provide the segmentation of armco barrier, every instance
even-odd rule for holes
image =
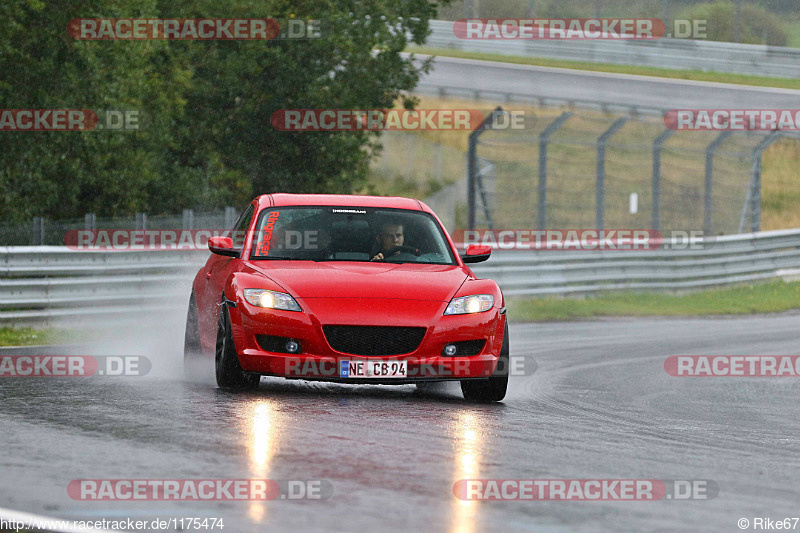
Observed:
[[[453,21],[431,21],[430,27],[432,32],[427,39],[425,46],[495,54],[589,62],[644,66],[683,70],[699,70],[773,77],[800,78],[800,49],[796,48],[696,40],[664,38],[655,40],[476,40],[457,38],[453,31]]]
[[[507,296],[588,293],[615,290],[687,289],[773,278],[800,269],[800,229],[793,229],[718,237],[710,240],[699,240],[680,249],[645,251],[530,251],[496,250],[489,261],[473,268],[478,276],[496,279]],[[105,315],[116,316],[158,309],[185,311],[190,280],[209,255],[207,250],[181,251],[77,251],[59,247],[0,247],[0,323],[44,320],[55,318]]]
[[[194,274],[208,257],[209,250],[163,251],[78,251],[56,246],[34,247],[0,247],[0,323],[43,321],[56,318],[90,316],[116,316],[158,309],[183,309],[188,301],[187,288]]]

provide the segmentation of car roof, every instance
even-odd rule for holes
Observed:
[[[257,199],[259,207],[278,206],[333,206],[356,207],[392,208],[425,211],[429,211],[424,204],[414,199],[399,197],[389,197],[354,195],[312,194],[298,194],[277,193],[261,195]]]

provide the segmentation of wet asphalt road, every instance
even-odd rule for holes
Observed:
[[[426,530],[432,531],[738,531],[737,519],[760,517],[781,518],[800,515],[798,378],[672,378],[664,372],[664,358],[676,354],[798,355],[798,314],[774,317],[688,320],[629,320],[544,324],[511,324],[511,355],[534,357],[538,368],[533,375],[512,377],[508,396],[501,405],[465,404],[456,385],[423,394],[412,386],[350,386],[263,379],[259,391],[237,394],[218,391],[211,379],[190,382],[181,373],[182,322],[157,317],[113,331],[116,344],[96,344],[77,353],[146,355],[153,361],[153,372],[145,378],[5,378],[0,381],[0,507],[60,517],[87,518],[222,517],[226,532],[279,530],[310,531]],[[720,494],[714,500],[637,502],[571,501],[463,502],[453,496],[453,483],[463,478],[570,479],[707,479],[719,484]],[[265,479],[330,480],[334,494],[325,500],[250,502],[95,502],[71,500],[66,489],[72,479]]]
[[[432,72],[422,77],[418,91],[437,93],[440,88],[466,91],[467,96],[474,91],[482,91],[484,97],[491,96],[493,100],[504,93],[567,100],[596,101],[625,106],[640,106],[658,109],[717,109],[722,108],[745,109],[761,108],[768,109],[792,109],[796,107],[800,91],[780,88],[739,85],[587,71],[445,57],[440,56],[435,59]]]

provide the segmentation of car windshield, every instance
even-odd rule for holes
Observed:
[[[283,260],[385,262],[401,263],[456,264],[447,241],[440,226],[430,214],[418,211],[353,207],[277,207],[262,210],[257,224],[250,258],[254,260]]]

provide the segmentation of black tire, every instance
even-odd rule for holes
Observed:
[[[227,306],[222,305],[219,314],[215,355],[215,365],[216,381],[219,388],[230,390],[247,390],[257,388],[260,380],[260,376],[246,373],[242,370],[234,343]]]
[[[465,380],[461,381],[461,387],[464,398],[468,401],[481,402],[497,402],[503,400],[507,391],[509,368],[509,340],[508,323],[506,322],[504,333],[503,342],[497,367],[493,375],[487,379],[473,380]]]
[[[189,301],[187,314],[184,343],[184,369],[189,372],[202,355],[202,350],[199,337],[198,315],[194,292],[192,291]]]

